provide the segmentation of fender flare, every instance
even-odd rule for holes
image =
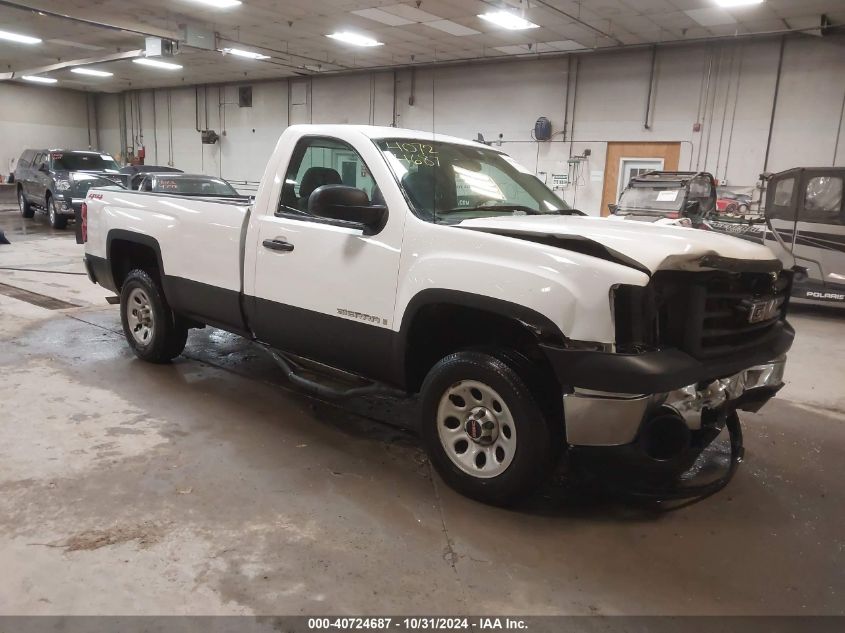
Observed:
[[[414,295],[405,308],[399,330],[394,338],[394,369],[402,378],[403,385],[408,379],[406,363],[408,354],[408,339],[413,324],[420,311],[428,306],[441,304],[476,309],[515,321],[536,337],[539,343],[558,345],[566,345],[567,339],[559,327],[546,316],[528,307],[501,299],[459,290],[439,289],[425,289]]]
[[[124,241],[141,245],[152,249],[155,254],[157,264],[162,283],[165,284],[165,275],[160,244],[156,239],[148,235],[123,229],[112,229],[107,233],[106,244],[106,257],[109,264],[109,270],[113,271],[112,243],[116,240]],[[112,283],[116,286],[115,280],[113,278]]]

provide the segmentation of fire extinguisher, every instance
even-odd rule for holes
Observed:
[[[136,157],[138,160],[138,164],[144,165],[145,153],[145,148],[144,146],[140,146],[137,152]]]

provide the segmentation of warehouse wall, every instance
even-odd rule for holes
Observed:
[[[566,200],[589,213],[599,214],[608,141],[681,142],[680,169],[706,169],[739,191],[753,187],[764,165],[781,42],[778,38],[657,48],[648,127],[645,120],[652,56],[650,49],[578,55],[561,58],[397,71],[383,72],[253,84],[253,108],[237,107],[237,86],[199,88],[199,128],[209,127],[224,135],[216,146],[202,146],[196,129],[195,88],[100,96],[100,120],[104,149],[120,152],[120,100],[124,102],[136,139],[128,145],[146,145],[148,163],[173,164],[182,169],[217,174],[232,180],[257,181],[278,137],[289,122],[390,124],[472,138],[480,131],[488,141],[503,137],[503,148],[529,168],[547,175],[569,173],[573,182],[562,192]],[[774,171],[798,165],[822,165],[845,164],[845,132],[836,141],[845,95],[845,39],[796,36],[785,40],[780,90],[767,169]],[[532,125],[539,115],[551,118],[556,134],[552,142],[538,144],[531,139]],[[566,160],[581,155],[590,148],[591,157],[571,167]],[[567,135],[563,135],[564,118],[568,118]],[[692,131],[697,121],[702,130]]]
[[[0,174],[5,180],[8,176],[10,159],[19,157],[23,149],[57,147],[89,148],[89,133],[87,95],[81,92],[0,82]],[[93,118],[93,95],[91,114]],[[97,141],[92,135],[92,144]]]

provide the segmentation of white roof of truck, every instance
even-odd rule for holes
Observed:
[[[356,131],[372,139],[393,138],[403,138],[453,143],[478,147],[488,147],[476,141],[431,132],[384,126],[358,125],[347,124],[297,124],[289,127],[296,129],[301,129],[307,133],[336,134],[341,131]]]

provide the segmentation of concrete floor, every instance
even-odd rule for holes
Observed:
[[[318,614],[322,613],[621,614],[845,614],[845,499],[841,458],[845,452],[844,321],[834,313],[801,311],[792,316],[798,335],[782,396],[757,414],[744,414],[747,459],[728,489],[698,504],[671,512],[622,502],[607,496],[554,484],[516,512],[487,507],[452,493],[433,473],[415,439],[378,421],[413,414],[410,406],[369,400],[343,409],[310,399],[288,388],[263,353],[233,336],[211,329],[192,332],[185,355],[166,367],[136,361],[121,336],[117,308],[104,303],[105,292],[80,274],[81,252],[70,232],[51,232],[43,216],[23,222],[15,209],[0,210],[0,227],[13,243],[0,248],[0,266],[53,272],[0,270],[0,282],[79,306],[52,310],[0,293],[0,614]]]

